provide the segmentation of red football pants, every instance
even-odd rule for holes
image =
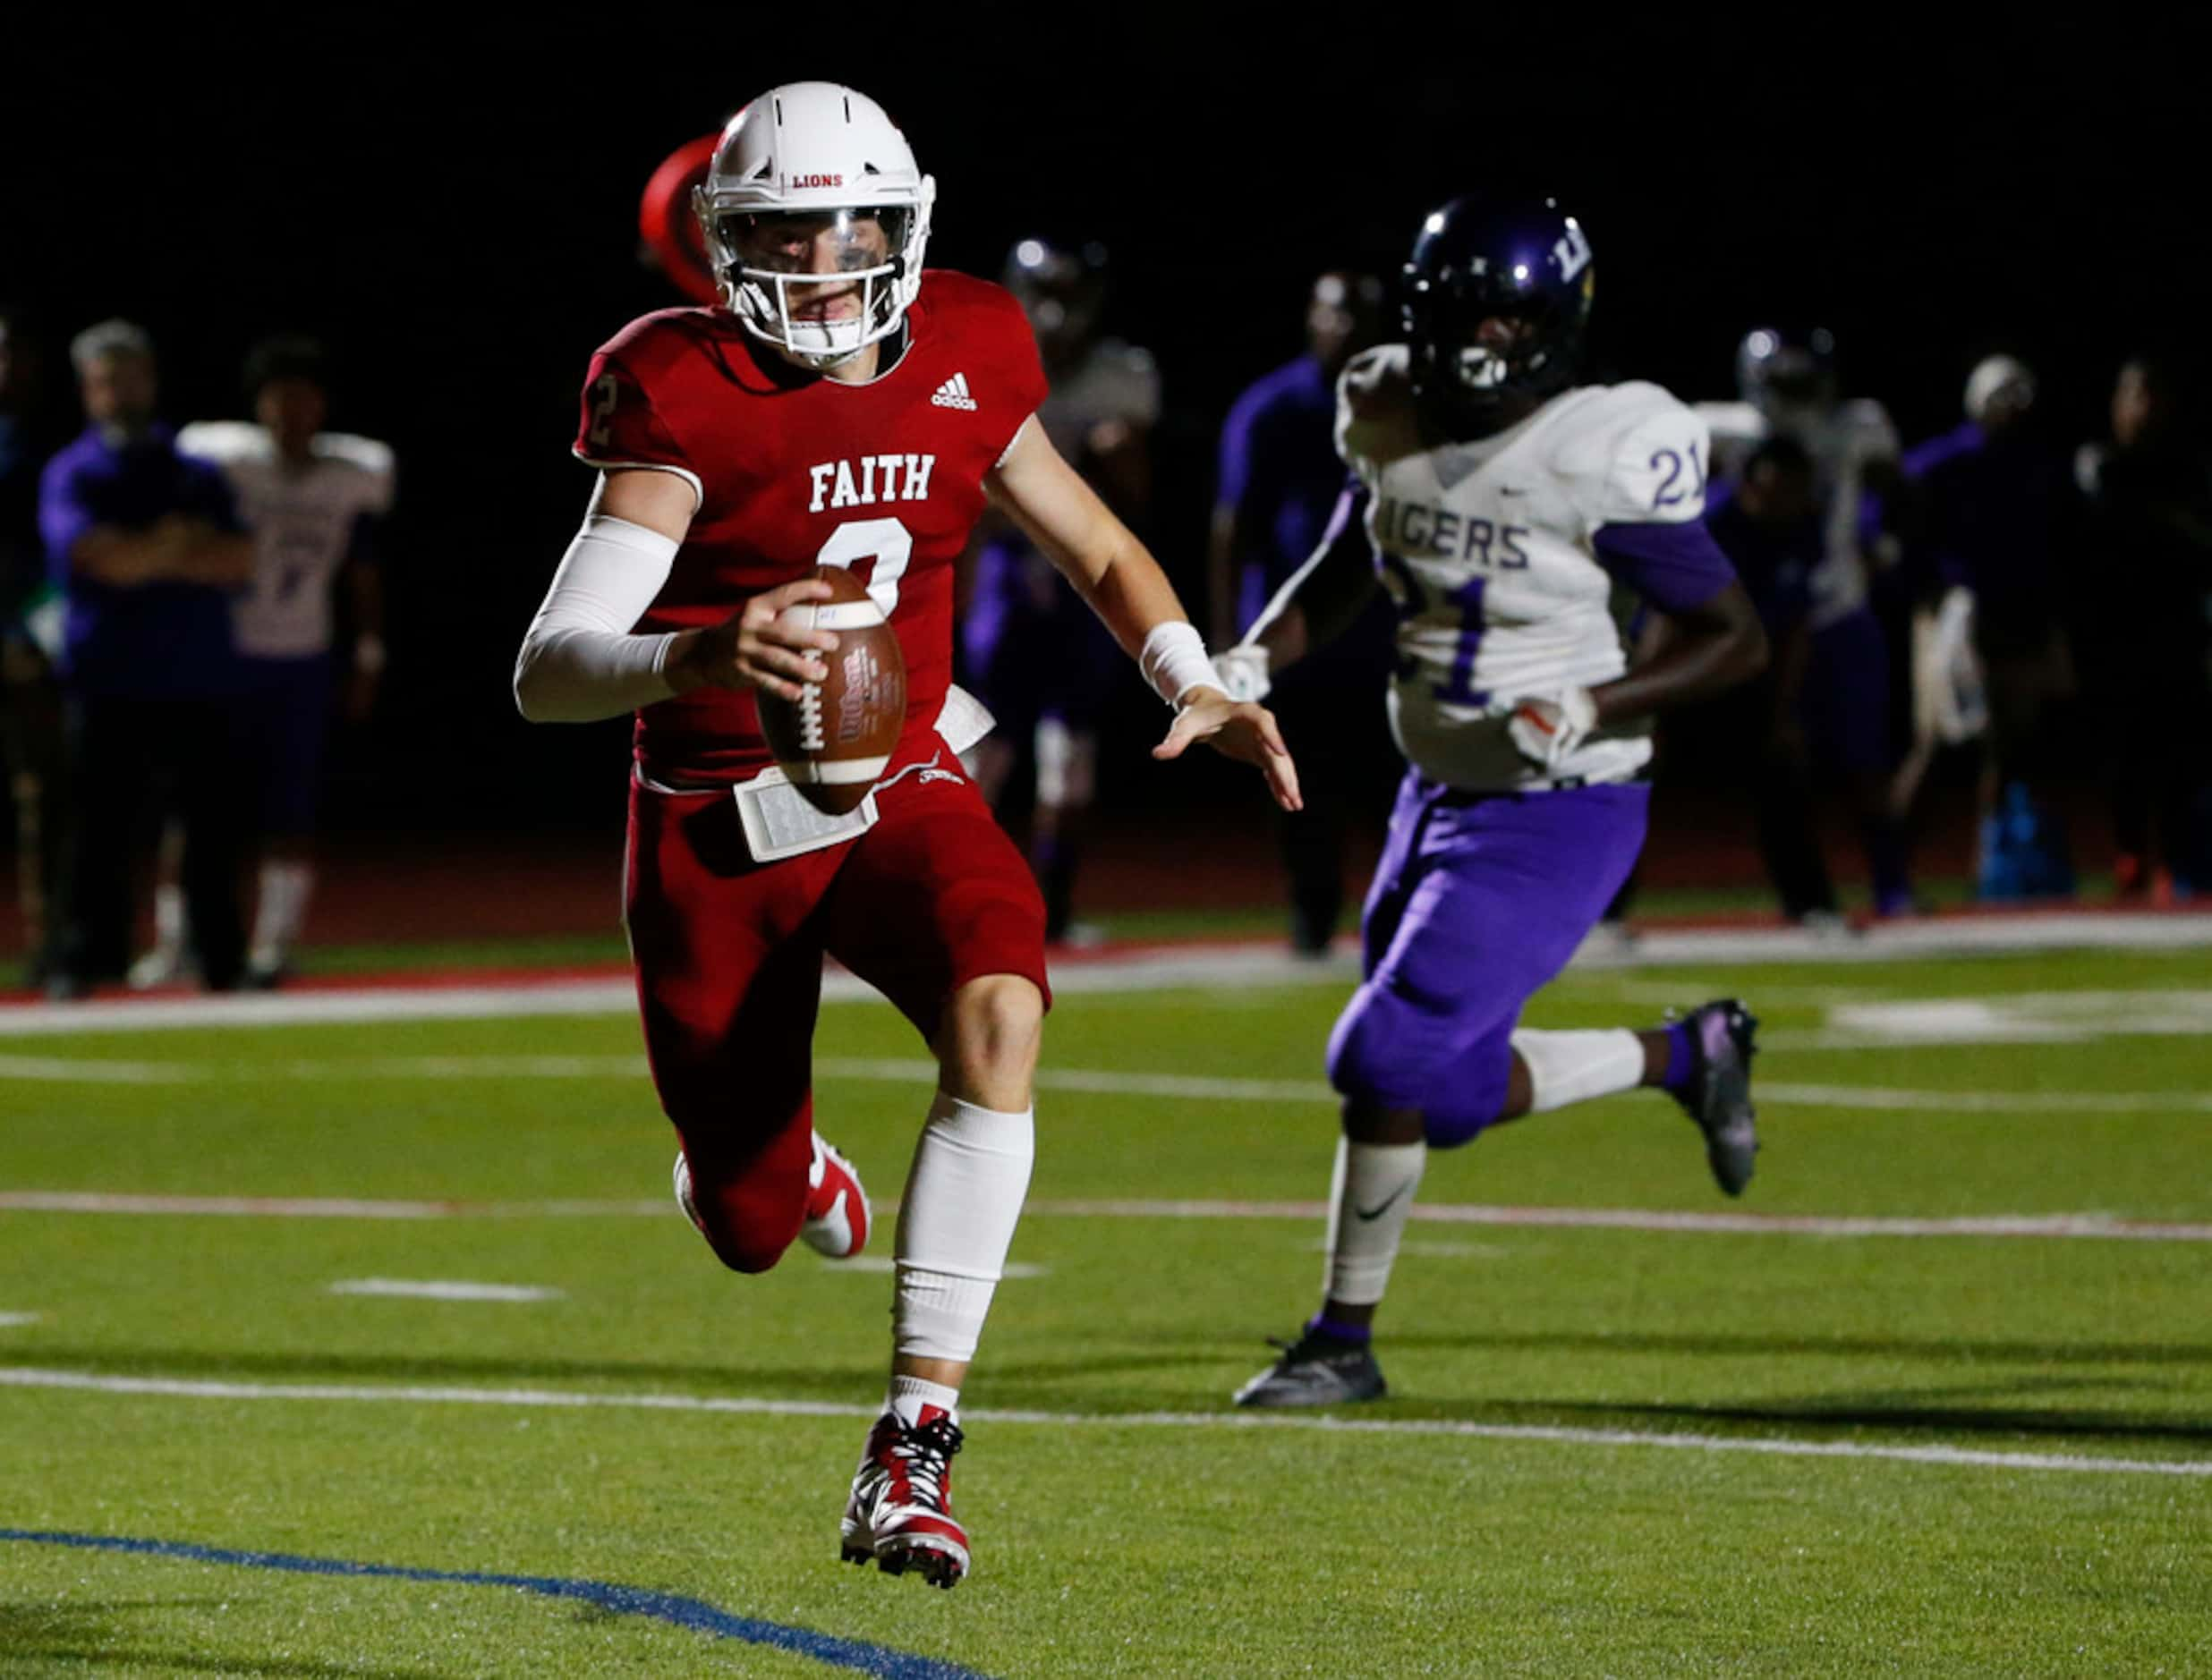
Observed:
[[[855,840],[763,865],[751,859],[734,799],[728,790],[673,793],[632,783],[625,909],[649,1061],[662,1107],[676,1128],[690,1167],[695,1207],[718,1256],[739,1272],[767,1270],[798,1234],[812,1162],[811,1048],[825,954],[884,993],[932,1043],[949,1000],[967,981],[1000,973],[1030,979],[1050,1000],[1043,955],[1044,910],[1032,874],[950,751],[940,744],[936,754],[894,771],[878,789],[879,823]]]

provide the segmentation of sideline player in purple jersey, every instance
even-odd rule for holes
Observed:
[[[1324,1303],[1303,1336],[1235,1396],[1245,1406],[1308,1406],[1378,1397],[1385,1387],[1369,1337],[1430,1148],[1464,1145],[1493,1124],[1646,1085],[1669,1091],[1701,1129],[1714,1177],[1731,1195],[1749,1180],[1757,1145],[1749,1074],[1757,1022],[1736,1000],[1720,1000],[1653,1031],[1518,1030],[1525,1001],[1562,968],[1627,877],[1646,831],[1650,714],[1739,683],[1763,668],[1766,646],[1753,604],[1701,522],[1708,439],[1694,414],[1655,385],[1574,385],[1592,292],[1593,252],[1581,225],[1550,199],[1516,203],[1459,199],[1428,216],[1405,270],[1404,343],[1380,346],[1352,361],[1340,384],[1337,447],[1356,476],[1320,548],[1219,668],[1238,699],[1265,692],[1268,674],[1336,632],[1382,581],[1400,615],[1389,715],[1409,765],[1364,915],[1365,980],[1331,1033],[1328,1072],[1345,1103],[1331,1197]],[[1629,673],[1621,624],[1635,596],[1668,622],[1657,651]]]

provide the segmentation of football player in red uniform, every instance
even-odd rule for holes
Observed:
[[[961,1444],[957,1400],[1025,1194],[1033,1156],[1032,1079],[1048,991],[1039,891],[957,759],[989,722],[951,683],[954,563],[987,501],[1004,510],[1060,568],[1177,713],[1154,757],[1171,759],[1199,741],[1260,768],[1280,803],[1297,806],[1296,772],[1271,715],[1221,693],[1200,640],[1153,558],[1059,456],[1033,416],[1047,387],[1021,307],[995,284],[922,267],[935,185],[874,101],[834,84],[800,82],[761,94],[728,123],[696,203],[723,305],[645,316],[612,339],[591,363],[575,453],[601,473],[587,516],[522,648],[515,683],[523,715],[545,722],[637,713],[625,908],[653,1079],[679,1137],[676,1199],[719,1257],[742,1273],[767,1270],[796,1236],[833,1258],[860,1251],[869,1208],[855,1174],[812,1126],[810,1046],[826,954],[886,993],[931,1044],[941,1073],[900,1206],[890,1395],[864,1452],[843,1522],[843,1556],[951,1586],[968,1567],[968,1539],[949,1506],[949,1460]],[[853,567],[898,632],[907,668],[908,724],[868,803],[841,819],[815,812],[774,768],[754,700],[824,680],[835,635],[778,623],[783,608],[827,597],[816,564]]]

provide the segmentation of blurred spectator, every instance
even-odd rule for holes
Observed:
[[[2017,359],[1997,354],[1976,365],[1966,386],[1963,425],[1912,450],[1902,462],[1912,509],[1913,568],[1926,592],[1965,591],[1970,605],[1970,641],[1987,708],[1987,748],[1978,793],[1978,891],[1985,900],[2072,895],[2074,878],[2063,830],[2048,794],[2055,706],[2072,692],[2072,658],[2062,624],[2062,569],[2079,556],[2079,505],[2066,462],[2037,425],[2035,376]]]
[[[1047,939],[1059,943],[1087,932],[1073,923],[1074,881],[1095,786],[1098,726],[1108,697],[1126,664],[1099,621],[1024,536],[999,520],[986,528],[961,632],[966,669],[999,726],[974,751],[976,779],[1002,819],[1026,776],[1031,799],[1028,845],[1047,908]],[[1110,280],[1104,248],[1028,238],[1016,243],[1003,277],[1025,310],[1040,349],[1051,391],[1036,417],[1053,444],[1122,521],[1143,534],[1151,500],[1150,436],[1161,412],[1161,381],[1151,352],[1102,335],[1102,315]]]
[[[1762,857],[1787,918],[1818,929],[1839,929],[1844,925],[1816,833],[1812,744],[1806,715],[1824,716],[1821,708],[1809,706],[1805,686],[1812,654],[1812,588],[1825,552],[1814,461],[1802,444],[1791,436],[1778,433],[1758,443],[1743,461],[1733,486],[1709,505],[1707,527],[1731,560],[1759,614],[1772,653],[1766,672],[1715,702],[1713,714],[1739,755],[1749,752],[1756,829]]]
[[[0,307],[0,760],[5,763],[16,826],[19,900],[26,954],[25,984],[42,986],[50,967],[64,879],[66,785],[61,692],[54,662],[59,652],[61,617],[57,598],[47,585],[37,521],[39,467],[56,443],[43,428],[41,358],[21,310]]]
[[[235,987],[242,971],[244,944],[236,880],[245,819],[238,776],[237,670],[231,643],[227,595],[250,579],[253,558],[218,471],[178,455],[169,429],[156,421],[157,379],[151,342],[140,327],[113,320],[85,330],[71,345],[89,427],[44,469],[38,513],[51,580],[67,598],[64,667],[75,782],[67,926],[48,990],[80,997],[96,981],[123,975],[132,920],[132,861],[144,806],[158,785],[173,795],[184,824],[183,881],[192,938],[210,988]]]
[[[1899,445],[1896,430],[1882,403],[1867,399],[1843,400],[1838,395],[1833,335],[1822,329],[1799,332],[1761,327],[1746,335],[1737,355],[1740,402],[1697,404],[1713,436],[1715,476],[1738,478],[1750,452],[1770,437],[1791,437],[1812,462],[1820,552],[1805,581],[1808,635],[1797,708],[1816,760],[1842,777],[1850,794],[1868,862],[1876,914],[1910,914],[1913,906],[1903,832],[1891,802],[1890,657],[1885,635],[1870,606],[1869,551],[1883,548],[1872,498],[1897,480]]]
[[[2121,368],[2111,401],[2109,444],[2086,445],[2077,457],[2077,481],[2089,504],[2084,568],[2095,585],[2079,591],[2078,640],[2086,693],[2110,787],[2116,885],[2123,896],[2156,898],[2212,886],[2212,815],[2206,803],[2212,779],[2212,478],[2199,445],[2184,425],[2182,393],[2168,363],[2138,356]]]
[[[328,361],[320,344],[304,338],[276,338],[257,345],[245,364],[244,386],[255,422],[195,422],[177,434],[181,453],[219,464],[256,546],[252,586],[232,603],[234,639],[240,658],[261,857],[246,979],[259,988],[275,987],[287,974],[314,887],[313,839],[322,758],[339,681],[332,654],[342,591],[353,647],[343,685],[344,715],[362,722],[371,709],[385,660],[381,579],[374,561],[376,525],[392,502],[394,461],[388,446],[370,438],[323,431],[330,398]],[[188,967],[182,891],[174,878],[175,845],[164,844],[165,875],[156,888],[156,945],[130,971],[133,987],[165,985]]]
[[[1213,647],[1229,648],[1280,585],[1314,552],[1346,480],[1333,442],[1336,380],[1348,361],[1379,337],[1384,290],[1374,276],[1331,271],[1317,278],[1307,302],[1306,353],[1257,380],[1231,406],[1220,443],[1220,474],[1212,518],[1209,578]],[[1278,815],[1283,860],[1291,878],[1292,946],[1304,955],[1325,954],[1343,912],[1345,837],[1357,807],[1386,815],[1402,765],[1390,740],[1384,708],[1372,702],[1391,658],[1392,614],[1380,591],[1357,624],[1320,652],[1297,664],[1273,685],[1269,700],[1298,759],[1306,809]]]

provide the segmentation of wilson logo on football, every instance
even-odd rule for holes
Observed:
[[[932,405],[971,411],[976,411],[979,405],[970,394],[965,373],[957,373],[939,387],[932,399]]]

